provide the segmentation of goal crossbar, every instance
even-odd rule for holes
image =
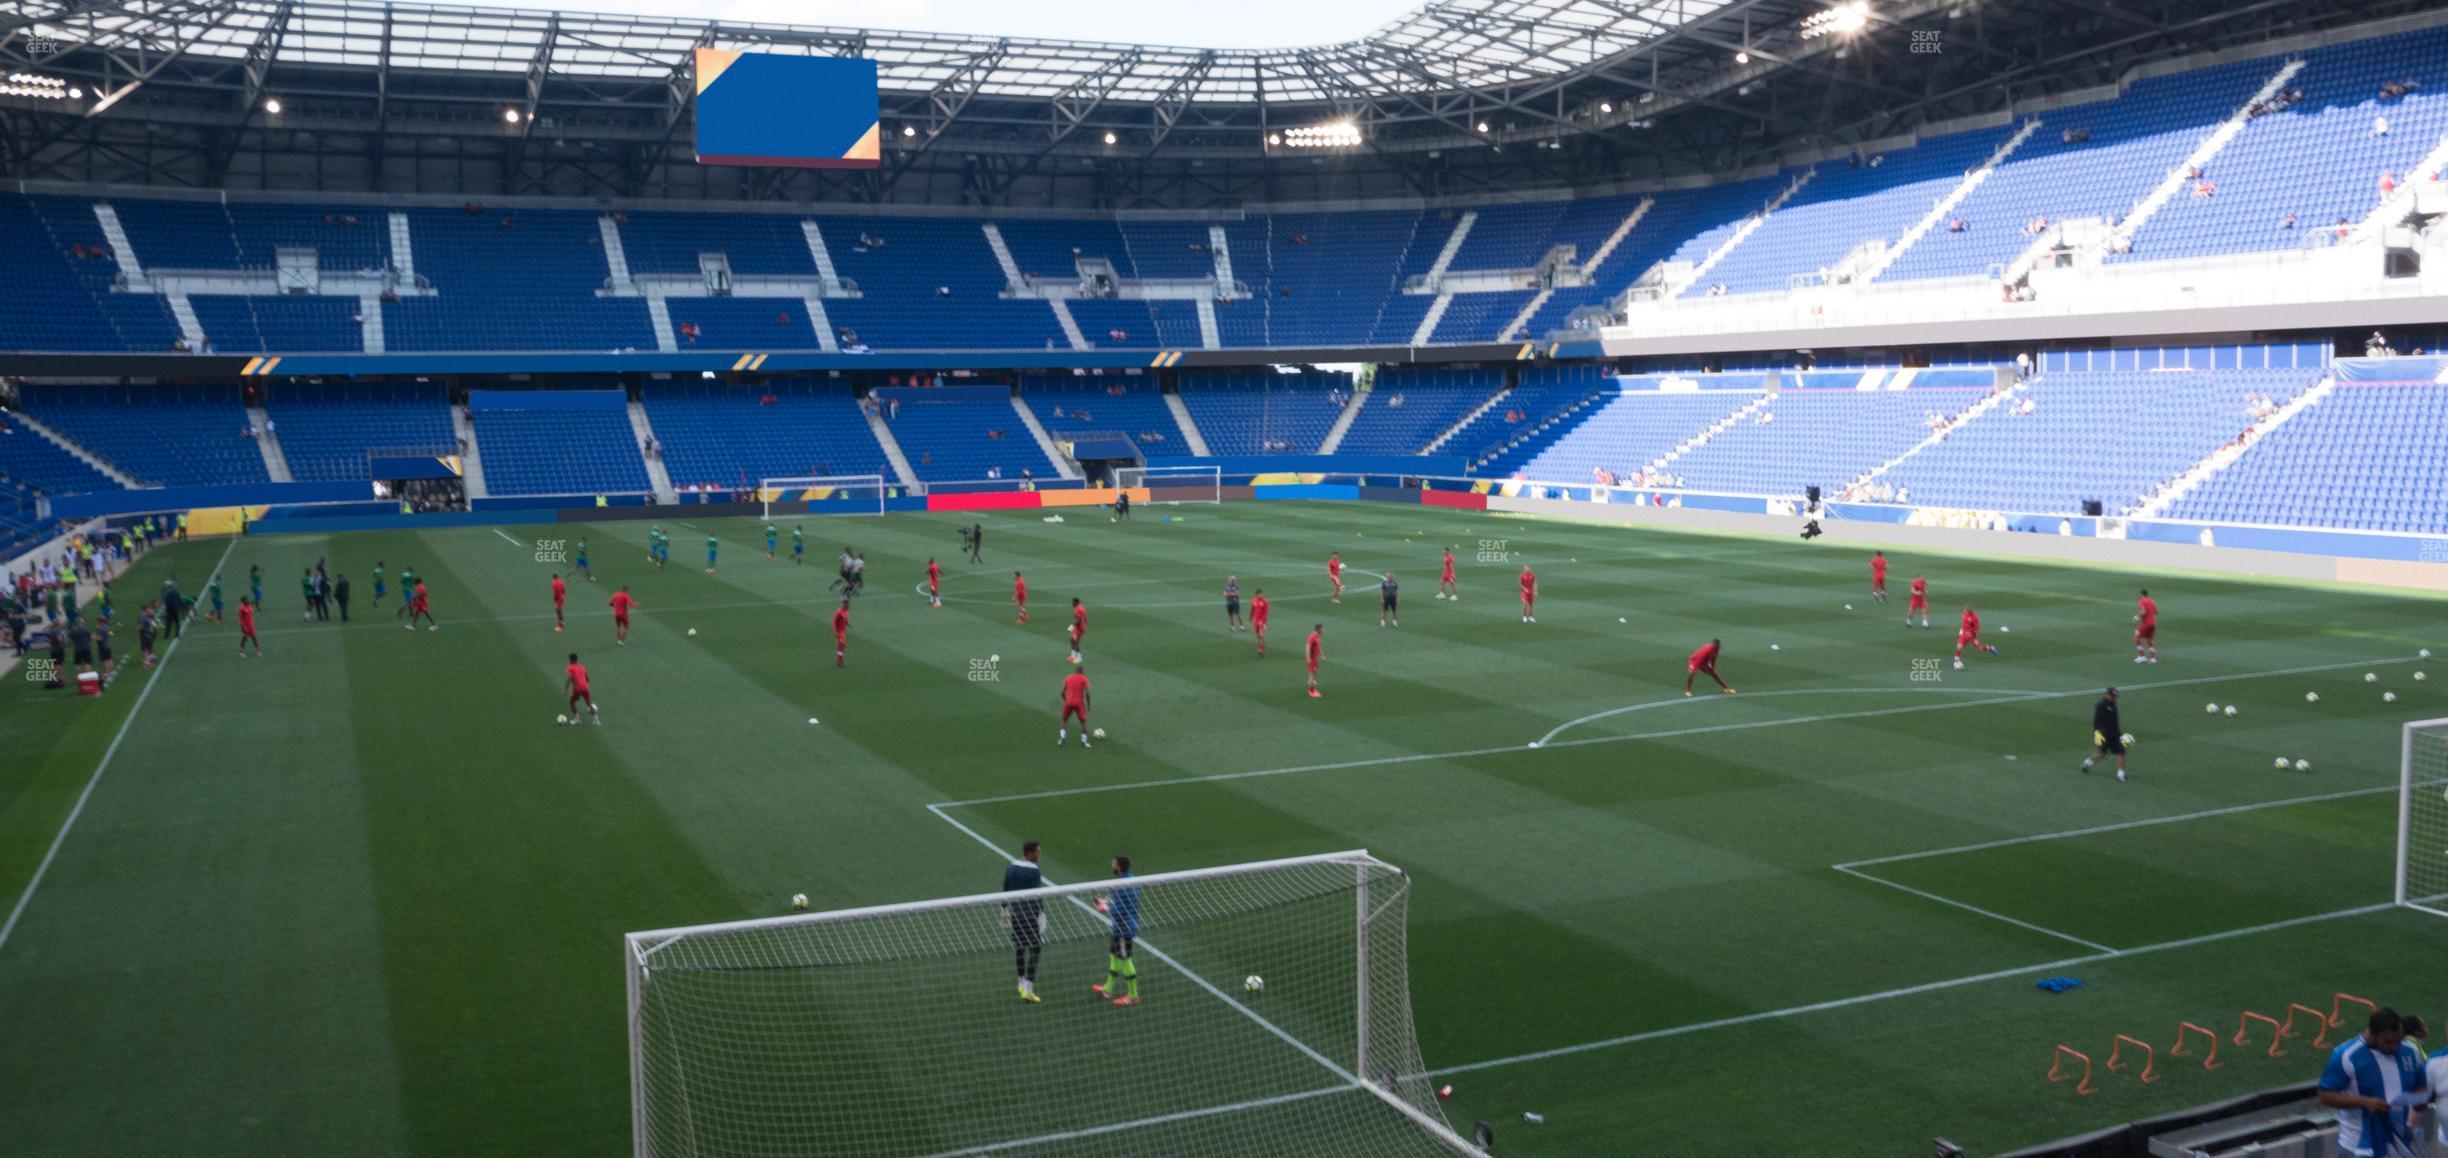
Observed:
[[[999,908],[1013,901],[1011,893],[993,892],[697,925],[630,933],[625,936],[641,964],[665,944],[691,936],[810,925],[963,908]],[[1399,872],[1398,868],[1362,849],[1135,876],[1130,883],[1139,888],[1250,875],[1293,867],[1340,864]],[[1066,885],[1050,884],[1030,892],[1031,899],[1053,900],[1095,896],[1113,890],[1110,880]]]

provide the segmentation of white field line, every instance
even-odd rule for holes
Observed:
[[[1452,1066],[1428,1072],[1432,1078],[1552,1059],[1712,1030],[1807,1015],[2105,961],[2191,947],[2332,920],[2367,915],[2396,908],[2393,903],[2384,902],[2159,943],[1965,976],[1854,996],[1659,1029]]]
[[[0,949],[4,949],[19,922],[89,800],[154,689],[160,682],[179,645],[186,640],[191,619],[163,651],[160,659],[56,834],[4,923],[0,923]],[[233,537],[205,581],[207,587],[219,575],[238,540]]]
[[[954,808],[1342,770],[1470,758],[1523,751],[1521,744],[1444,752],[1403,754],[1287,767],[1046,790],[943,802],[927,806],[934,809]],[[2016,692],[1956,703],[1926,704],[1704,726],[1531,744],[1538,750],[1702,735],[2092,695],[2096,688],[2076,690]],[[2406,657],[2120,685],[2123,690],[2140,690],[2248,680],[2361,667],[2420,662]],[[1676,698],[1605,712],[1568,723],[1548,735],[1587,721],[1633,710],[1675,704],[1718,702],[1742,697]],[[1793,689],[1751,694],[1754,699],[1777,695],[1817,695],[1861,693],[1872,689],[1844,688],[1836,689]],[[1945,693],[1959,690],[1935,687],[1884,689],[1897,694]],[[1988,689],[1961,689],[1967,694],[1985,694]]]
[[[1303,1054],[1355,1090],[1362,1089],[1363,1083],[1345,1067],[1325,1056],[1142,938],[1134,945],[1165,964],[1212,996]],[[1010,859],[1009,853],[967,825],[945,813],[940,806],[930,805],[928,811],[1006,861]],[[1092,905],[1076,896],[1065,898],[1094,919],[1110,924],[1109,920],[1096,912]]]
[[[2086,947],[2104,954],[2115,955],[2121,951],[2105,945],[1938,894],[1878,877],[1846,866],[1833,866],[1836,871],[1984,917]]]
[[[516,547],[526,548],[528,545],[509,535],[497,527],[491,529],[498,536],[511,543]]]
[[[1850,871],[1857,868],[2142,828],[2298,805],[2333,801],[2383,793],[2400,792],[2399,783],[2380,786],[2214,808],[2189,813],[2120,822],[2064,831],[2021,836],[1944,848],[1855,860],[1830,867]]]

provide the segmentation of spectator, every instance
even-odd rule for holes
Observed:
[[[2015,356],[2016,376],[2018,381],[2027,380],[2031,374],[2032,360],[2028,352],[2020,352]]]
[[[2377,184],[2378,192],[2384,197],[2392,193],[2397,186],[2397,182],[2393,171],[2384,171]]]
[[[786,311],[779,311],[776,316],[776,323],[778,327],[790,327],[793,323],[792,316]]]
[[[935,296],[939,298],[949,298],[953,296],[953,290],[946,284],[938,286],[935,291]]]
[[[2279,226],[2280,230],[2294,230],[2297,226],[2297,215],[2291,210],[2284,214]]]
[[[2333,1048],[2319,1079],[2317,1099],[2321,1105],[2338,1111],[2337,1147],[2343,1153],[2368,1157],[2393,1150],[2390,1140],[2409,1137],[2409,1108],[2429,1099],[2431,1092],[2425,1071],[2426,1064],[2418,1049],[2407,1042],[2404,1020],[2392,1008],[2382,1007],[2371,1012],[2364,1033]]]
[[[1965,232],[1968,228],[1966,220],[1959,215],[1950,219],[1947,231],[1957,233]]]
[[[2389,130],[2389,123],[2385,115],[2376,115],[2372,124],[2372,134],[2376,136],[2385,136]]]

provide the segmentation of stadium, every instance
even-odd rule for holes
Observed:
[[[1081,18],[917,4],[924,31],[742,20],[684,3],[634,13],[347,0],[6,0],[0,12],[0,927],[0,1154],[2132,1155],[2444,1153],[2448,921],[2448,433],[2448,9],[2415,0],[1438,0],[1272,23],[1268,5],[1087,36]]]

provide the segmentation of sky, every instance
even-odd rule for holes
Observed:
[[[564,3],[500,3],[472,0],[489,7],[683,17],[784,24],[820,24],[879,29],[1041,37],[1212,48],[1274,48],[1307,46],[1355,39],[1425,4],[1425,0],[1248,0],[930,0],[574,0]]]

